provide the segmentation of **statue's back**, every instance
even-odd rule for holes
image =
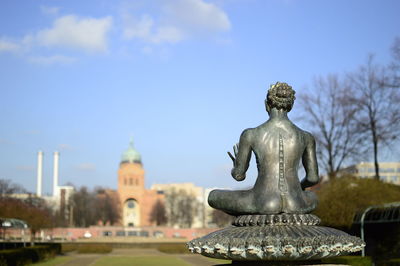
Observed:
[[[257,180],[253,189],[258,196],[258,203],[260,208],[270,208],[270,212],[290,212],[295,209],[302,209],[300,205],[309,205],[304,201],[307,201],[303,194],[298,176],[298,169],[300,161],[305,150],[307,133],[301,130],[288,120],[283,120],[272,121],[271,120],[253,129],[252,149],[256,156],[258,171],[258,175]]]
[[[252,148],[257,158],[257,164],[259,172],[259,176],[272,177],[278,175],[279,171],[280,161],[283,160],[285,176],[290,176],[297,177],[297,172],[300,160],[305,148],[305,132],[300,129],[288,120],[289,121],[280,121],[276,122],[272,121],[267,122],[254,129]]]

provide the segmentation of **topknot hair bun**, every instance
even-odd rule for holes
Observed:
[[[288,112],[291,110],[294,103],[295,97],[295,91],[286,83],[277,82],[276,84],[271,85],[267,95],[267,104],[272,108],[282,109]]]

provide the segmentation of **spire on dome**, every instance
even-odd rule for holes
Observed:
[[[139,152],[134,148],[134,144],[133,137],[131,137],[128,149],[122,154],[121,159],[121,163],[140,163],[141,165],[141,156]]]

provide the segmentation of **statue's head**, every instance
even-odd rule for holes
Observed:
[[[274,108],[288,112],[292,109],[294,103],[295,97],[295,92],[292,88],[291,86],[286,83],[277,82],[276,84],[271,85],[268,91],[267,97],[265,101],[266,107],[268,112],[273,108]]]

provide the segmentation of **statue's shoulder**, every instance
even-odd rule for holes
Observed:
[[[255,133],[256,128],[248,128],[244,130],[241,135],[240,139],[242,140],[251,141]]]
[[[304,130],[302,130],[304,136],[304,140],[305,139],[307,143],[315,143],[315,139],[313,135],[309,132]]]
[[[313,135],[309,132],[298,127],[297,125],[293,124],[293,125],[296,129],[300,133],[302,137],[307,143],[310,142],[312,143],[315,142],[315,139]]]

